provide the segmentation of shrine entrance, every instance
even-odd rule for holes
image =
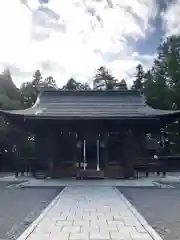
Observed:
[[[81,163],[76,166],[78,166],[77,173],[77,178],[104,178],[104,163],[103,150],[100,144],[100,140],[93,137],[93,138],[90,137],[89,139],[87,136],[86,140],[83,140],[81,146],[82,157],[80,162]]]
[[[94,140],[90,139],[85,141],[86,145],[85,143],[86,150],[85,148],[86,152],[86,157],[87,169],[98,170],[99,170],[98,161],[98,155],[97,142]]]

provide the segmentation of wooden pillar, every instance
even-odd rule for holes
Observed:
[[[76,160],[77,164],[76,164],[78,168],[80,168],[80,164],[83,160],[83,153],[82,155],[83,143],[82,145],[83,141],[81,137],[81,134],[79,133],[77,133],[76,144]]]
[[[55,140],[55,135],[54,137],[53,132],[52,132],[47,135],[46,136],[46,146],[47,150],[45,151],[46,153],[47,154],[45,159],[44,159],[46,163],[46,165],[48,169],[48,170],[52,171],[54,169],[56,160],[55,158],[56,154],[56,150],[57,144]]]
[[[70,135],[71,135],[72,143],[72,150],[71,148],[72,152],[71,158],[72,164],[72,170],[73,174],[72,172],[72,177],[76,177],[76,168],[78,160],[77,155],[77,133],[75,132],[71,132]]]
[[[58,145],[57,148],[57,163],[58,167],[61,167],[62,166],[63,156],[63,151],[62,151],[64,147],[64,143],[65,139],[64,134],[63,132],[59,132],[56,140]]]
[[[162,159],[161,160],[161,171],[163,172],[163,176],[165,176],[167,171],[168,171],[168,155],[170,155],[169,143],[168,138],[165,132],[164,133],[164,129],[161,129],[160,136],[162,150],[161,155],[163,155]]]
[[[125,178],[133,178],[134,176],[134,164],[135,154],[134,138],[133,133],[131,129],[130,129],[125,133],[124,137],[123,152],[123,157],[125,169]]]
[[[26,137],[25,132],[24,133],[22,129],[18,134],[18,137],[14,138],[14,142],[12,150],[12,155],[10,159],[10,160],[14,160],[14,164],[11,165],[16,169],[14,169],[16,172],[16,176],[18,176],[18,172],[20,171],[23,176],[27,168],[26,159],[27,156],[23,156],[21,155],[23,147],[24,147],[24,141],[26,140],[25,137]],[[9,165],[11,164],[10,162]],[[14,135],[13,137],[15,137]]]
[[[36,157],[36,163],[39,164],[37,163],[41,162],[42,155],[41,150],[41,142],[42,138],[40,133],[38,132],[37,131],[35,138],[35,143]]]
[[[58,167],[59,165],[60,158],[59,153],[60,145],[59,140],[59,136],[58,138],[57,133],[54,133],[52,141],[51,145],[52,143],[52,156],[54,164],[54,168]]]
[[[105,173],[105,177],[108,177],[109,173],[108,164],[108,134],[107,131],[104,135],[104,165]]]
[[[104,170],[105,166],[105,154],[104,156],[105,148],[105,139],[103,138],[103,134],[101,133],[98,134],[99,146],[99,162],[100,170]]]
[[[146,155],[146,135],[145,131],[139,130],[138,131],[138,128],[136,132],[134,132],[134,142],[135,156],[138,157],[145,157]]]
[[[33,165],[33,172],[35,172],[42,169],[42,168],[44,164],[44,148],[43,146],[45,145],[45,141],[44,141],[45,139],[42,133],[43,132],[36,132],[35,141],[35,145],[36,159]]]

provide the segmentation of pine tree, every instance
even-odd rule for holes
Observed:
[[[125,79],[123,79],[118,83],[117,84],[117,89],[120,90],[128,90],[127,84]]]
[[[142,90],[143,89],[144,77],[144,70],[141,64],[140,64],[136,67],[136,71],[135,80],[134,80],[132,88],[134,88],[138,90]]]
[[[44,79],[43,78],[41,73],[40,70],[36,70],[33,76],[33,80],[29,82],[24,82],[21,87],[20,89],[23,97],[24,105],[25,108],[30,107],[34,104],[35,104],[37,98],[40,92],[49,89],[57,89],[57,87],[56,82],[52,76],[50,76]]]
[[[78,90],[79,88],[79,84],[74,78],[70,78],[67,82],[62,88],[64,90]]]
[[[101,66],[97,71],[96,76],[95,74],[93,84],[94,86],[92,87],[96,90],[102,89],[107,90],[111,90],[116,89],[117,85],[117,79],[114,78],[104,66]]]

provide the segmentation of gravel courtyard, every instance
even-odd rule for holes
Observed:
[[[175,240],[180,239],[180,185],[176,184],[176,189],[169,189],[147,188],[119,188],[125,196],[137,209],[144,217],[147,221],[159,234],[164,240]]]
[[[21,188],[16,188],[15,185],[7,189],[8,183],[0,183],[0,239],[6,240],[13,239],[17,239],[18,236],[38,217],[41,212],[51,201],[63,188],[27,188],[29,189]]]
[[[4,240],[17,239],[26,228],[39,216],[42,211],[63,188],[57,187],[48,187],[17,188],[16,184],[0,182],[0,239]],[[180,184],[174,184],[175,188],[173,189],[162,189],[154,187],[120,187],[118,188],[125,196],[137,209],[144,217],[148,222],[160,235],[165,240],[175,240],[180,239]]]

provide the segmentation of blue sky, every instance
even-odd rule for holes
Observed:
[[[64,1],[56,0],[1,0],[0,15],[0,27],[1,31],[0,48],[1,53],[0,58],[0,71],[7,67],[10,68],[15,82],[18,86],[24,81],[30,80],[33,73],[36,69],[40,69],[44,76],[53,75],[60,86],[66,82],[70,77],[74,77],[78,80],[83,82],[87,81],[91,84],[93,75],[99,66],[104,65],[111,71],[113,75],[119,79],[125,78],[129,84],[131,83],[135,72],[135,68],[140,62],[146,69],[151,67],[154,58],[156,54],[156,49],[164,37],[180,33],[180,0],[68,0]]]
[[[167,0],[160,0],[158,1],[157,2],[157,13],[155,17],[155,18],[150,21],[150,24],[153,29],[153,31],[148,34],[147,35],[145,39],[140,39],[139,42],[138,40],[136,45],[137,51],[141,54],[147,54],[151,55],[155,53],[157,48],[160,44],[164,38],[166,33],[165,28],[162,26],[164,25],[163,18],[161,15],[162,13],[167,11],[169,8],[171,2],[172,4],[172,1],[171,0],[165,1]]]

